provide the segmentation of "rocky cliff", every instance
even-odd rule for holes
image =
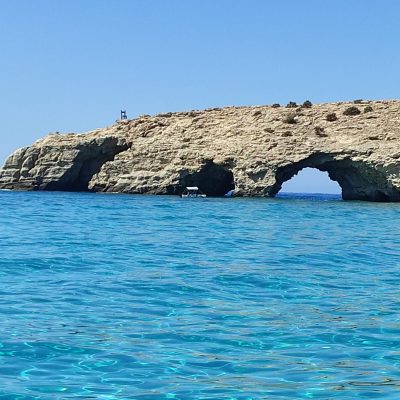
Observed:
[[[355,103],[337,103],[284,107],[271,106],[231,107],[143,116],[130,120],[122,120],[110,127],[81,134],[51,134],[28,147],[17,150],[6,161],[0,173],[0,188],[22,190],[58,190],[164,194],[180,194],[185,186],[197,185],[208,195],[220,196],[234,187],[236,195],[251,196],[275,196],[283,183],[305,167],[314,167],[326,172],[341,185],[343,198],[378,201],[400,201],[400,101],[358,101]]]

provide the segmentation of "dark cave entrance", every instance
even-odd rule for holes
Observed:
[[[120,146],[115,138],[111,138],[107,144],[103,146],[92,144],[78,155],[72,166],[59,180],[48,183],[42,190],[57,191],[88,192],[97,190],[89,190],[89,183],[93,176],[98,173],[106,162],[114,160],[115,156],[119,153],[128,149],[130,147],[126,144]]]
[[[74,180],[65,185],[63,190],[79,192],[86,192],[90,191],[88,187],[89,183],[93,176],[99,172],[101,168],[105,163],[114,159],[114,154],[105,154],[95,158],[86,160],[82,163],[80,168]]]
[[[181,194],[187,186],[196,186],[209,197],[221,197],[231,190],[235,188],[233,172],[223,166],[211,162],[207,162],[198,172],[192,173],[181,173],[181,177],[178,185],[168,191],[171,194]]]

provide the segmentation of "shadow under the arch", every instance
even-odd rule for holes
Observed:
[[[280,191],[275,197],[275,199],[293,200],[316,201],[342,201],[342,194],[324,193],[314,193],[290,192],[286,192]]]

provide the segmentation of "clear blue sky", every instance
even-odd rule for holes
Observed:
[[[109,125],[116,119],[121,108],[127,109],[129,118],[142,114],[230,105],[248,105],[295,101],[329,102],[361,98],[370,99],[399,98],[400,40],[400,0],[337,0],[333,1],[305,0],[268,1],[264,0],[12,0],[0,0],[0,93],[1,137],[0,160],[17,148],[29,144],[51,131],[83,131]],[[304,190],[321,181],[317,178],[304,180]]]

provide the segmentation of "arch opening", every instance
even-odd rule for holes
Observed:
[[[340,187],[343,200],[391,201],[400,201],[400,192],[388,182],[384,173],[364,162],[354,161],[349,158],[343,158],[334,154],[316,153],[311,156],[298,162],[290,163],[277,168],[275,175],[275,184],[269,188],[269,196],[274,197],[281,189],[283,184],[305,168],[314,168],[327,173],[330,179],[337,182]]]
[[[290,179],[284,182],[280,191],[279,194],[286,193],[300,193],[319,194],[340,195],[342,194],[342,190],[338,182],[331,180],[327,172],[318,170],[317,168],[305,167],[299,171]]]

